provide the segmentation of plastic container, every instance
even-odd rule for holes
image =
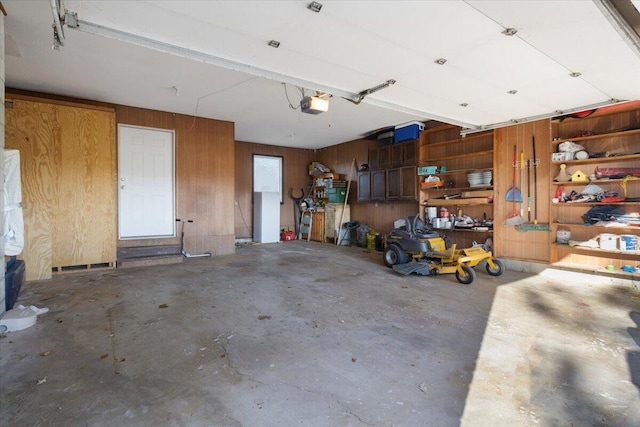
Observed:
[[[604,233],[600,235],[599,243],[600,249],[607,250],[616,250],[617,248],[617,243],[618,235],[612,234],[608,234]]]
[[[634,235],[619,235],[619,249],[622,251],[634,251],[638,250],[638,236]]]
[[[368,233],[366,237],[367,237],[367,249],[374,250],[375,250],[376,246],[375,245],[375,241],[377,234],[369,233]]]
[[[436,218],[437,216],[437,208],[435,207],[427,207],[426,210],[427,218],[431,219],[432,218]]]
[[[568,244],[571,237],[571,231],[567,230],[557,230],[556,237],[556,243],[561,244]]]
[[[425,129],[424,123],[415,121],[397,126],[396,125],[394,135],[394,139],[396,143],[408,140],[415,139],[419,138],[419,132]]]
[[[440,218],[445,218],[445,219],[449,218],[449,212],[447,208],[445,207],[441,207],[440,210]]]
[[[343,203],[345,200],[346,192],[346,188],[329,188],[328,190],[327,188],[329,203]]]

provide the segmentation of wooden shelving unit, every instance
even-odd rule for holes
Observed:
[[[588,176],[594,175],[597,168],[637,168],[640,164],[640,108],[624,108],[617,109],[609,109],[582,119],[572,118],[564,118],[551,121],[552,133],[551,149],[556,152],[560,144],[569,141],[582,145],[587,153],[599,153],[597,158],[592,155],[586,159],[551,162],[549,194],[554,194],[560,186],[567,187],[567,192],[574,191],[578,192],[590,182],[557,182],[553,180],[560,171],[560,165],[564,164],[569,175],[579,169]],[[576,203],[551,203],[550,214],[552,239],[550,244],[551,264],[558,267],[576,269],[588,272],[600,272],[612,275],[637,279],[640,274],[623,272],[621,268],[625,265],[640,266],[640,250],[620,250],[619,240],[615,250],[557,243],[555,237],[559,230],[571,232],[570,240],[576,242],[587,241],[598,242],[598,238],[601,234],[626,235],[640,235],[640,227],[632,225],[619,227],[586,224],[583,218],[584,214],[595,206],[605,205],[599,202],[581,202]],[[615,192],[634,200],[605,204],[621,208],[627,215],[640,212],[640,177],[623,178],[617,177],[611,179],[601,178],[590,181],[606,191]],[[605,266],[613,266],[613,271],[604,269]]]
[[[418,176],[420,210],[421,216],[426,218],[426,207],[447,207],[450,212],[456,215],[462,214],[481,221],[493,219],[493,199],[485,193],[493,190],[494,184],[470,187],[467,175],[472,172],[493,171],[494,163],[494,140],[492,131],[480,133],[460,138],[460,128],[452,125],[444,125],[423,131],[420,138],[419,166],[436,166],[441,170],[444,165],[446,171],[436,174],[440,180],[447,182],[445,187],[437,187],[423,188],[420,184],[427,176]],[[455,243],[461,246],[469,246],[475,241],[479,241],[494,234],[492,227],[479,227],[477,228],[459,228],[438,230],[449,235]],[[463,197],[449,197],[461,193],[468,193]],[[481,191],[482,197],[477,197],[472,194]]]

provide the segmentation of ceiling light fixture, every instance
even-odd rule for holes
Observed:
[[[515,95],[518,91],[514,89],[510,90],[506,93],[510,94]]]
[[[176,96],[180,96],[181,92],[180,94],[180,87],[178,86],[173,86],[172,88],[174,89],[175,95]]]
[[[439,65],[444,65],[447,61],[448,60],[444,58],[441,58],[437,59],[433,62]]]
[[[579,72],[571,72],[569,75],[569,76],[574,77],[580,77],[581,75],[581,73]]]
[[[462,107],[466,107],[470,104],[466,103],[462,103],[458,105]]]
[[[320,12],[323,6],[321,3],[314,1],[312,1],[312,2],[308,4],[307,8],[312,11],[318,13]]]
[[[274,48],[278,48],[280,46],[280,42],[275,40],[270,40],[268,43],[269,46]]]
[[[514,35],[519,31],[515,28],[505,28],[502,32],[502,34],[508,36],[512,36]]]
[[[350,99],[345,97],[345,99],[357,105],[367,96],[371,94],[387,87],[396,83],[396,80],[390,79],[385,82],[381,84],[365,90],[361,91],[358,95],[358,99],[356,100]]]

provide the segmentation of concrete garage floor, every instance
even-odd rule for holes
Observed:
[[[18,303],[50,308],[32,328],[7,334],[0,339],[0,418],[4,425],[115,426],[533,426],[640,426],[640,295],[632,287],[616,286],[585,275],[556,272],[533,275],[509,271],[495,279],[479,267],[476,281],[470,286],[459,285],[453,274],[434,278],[400,276],[382,264],[380,253],[311,242],[289,242],[280,244],[240,247],[235,255],[187,260],[181,265],[116,270],[59,276],[49,281],[26,283]]]

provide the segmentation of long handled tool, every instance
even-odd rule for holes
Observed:
[[[176,222],[182,222],[181,235],[181,244],[180,249],[183,256],[187,258],[204,257],[211,257],[211,252],[207,252],[199,254],[192,254],[184,250],[184,238],[185,234],[184,229],[185,222],[192,223],[193,223],[193,220],[190,220],[176,219]]]
[[[525,164],[524,155],[524,151],[520,151],[520,160],[519,164],[520,170],[520,187],[523,187],[524,183],[524,172]],[[521,195],[520,208],[520,216],[524,218],[523,203],[523,198]]]
[[[532,160],[529,159],[527,162],[527,216],[527,222],[531,223],[531,180],[530,173]]]
[[[518,146],[514,145],[513,175],[512,182],[512,188],[508,191],[506,196],[507,200],[512,202],[512,216],[505,221],[506,226],[523,224],[524,220],[521,215],[516,214],[516,202],[522,202],[522,195],[519,189],[516,188],[516,172],[518,167],[517,158],[517,147]]]
[[[348,201],[349,194],[351,185],[352,178],[353,180],[352,171],[355,172],[356,164],[356,158],[353,158],[351,166],[349,171],[347,188],[343,208],[340,217],[339,227],[337,231],[336,238],[336,245],[340,245],[343,238],[341,238],[342,222],[344,219],[344,214]]]
[[[532,136],[533,157],[534,167],[534,224],[538,224],[537,213],[537,171],[538,161],[536,156],[535,137],[536,136]]]

